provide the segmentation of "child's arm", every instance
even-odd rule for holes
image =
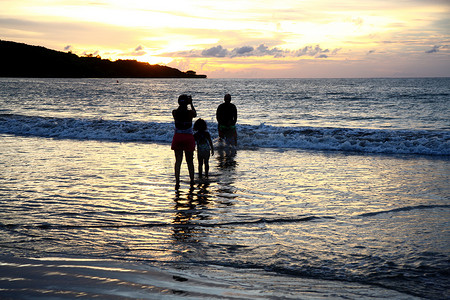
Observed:
[[[214,148],[213,143],[211,137],[212,136],[208,133],[210,132],[207,133],[207,138],[210,145],[211,150],[211,154],[214,155]]]

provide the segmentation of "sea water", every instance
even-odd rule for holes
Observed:
[[[450,216],[450,78],[400,79],[35,79],[1,78],[0,83],[0,237],[0,296],[8,298],[46,297],[157,298],[291,299],[344,298],[449,298]],[[173,173],[174,156],[169,147],[174,129],[171,111],[177,107],[177,97],[183,93],[191,94],[199,117],[204,118],[218,147],[215,112],[225,93],[230,93],[238,109],[238,146],[234,154],[218,149],[212,159],[209,180],[200,180],[190,189],[186,164],[182,165],[182,186],[176,191]]]

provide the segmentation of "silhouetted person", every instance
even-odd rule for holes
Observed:
[[[202,178],[202,174],[203,164],[205,165],[205,176],[208,177],[209,173],[209,162],[210,154],[214,156],[214,148],[210,133],[207,130],[207,124],[204,120],[200,118],[194,124],[194,137],[197,144],[197,148],[198,166],[199,177]]]
[[[237,110],[235,105],[231,103],[231,95],[227,93],[224,97],[224,103],[220,104],[217,109],[216,116],[218,123],[218,129],[220,141],[224,139],[230,144],[236,146],[237,144],[237,134],[236,130],[237,114]]]
[[[176,189],[179,189],[180,179],[180,171],[183,158],[183,153],[184,151],[189,173],[191,187],[194,183],[194,174],[193,153],[195,149],[195,140],[193,134],[192,123],[192,119],[196,117],[197,115],[196,111],[193,105],[191,96],[182,94],[178,99],[179,107],[172,112],[175,122],[175,133],[172,142],[171,149],[175,151],[175,159],[176,157],[175,167]],[[188,109],[188,105],[190,105],[190,110]]]

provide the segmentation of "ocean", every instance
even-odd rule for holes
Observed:
[[[74,298],[139,299],[450,299],[450,78],[298,79],[68,79],[0,78],[0,299],[69,299]],[[190,187],[186,163],[181,166],[181,188],[176,191],[173,171],[175,158],[170,146],[174,128],[171,111],[177,107],[177,97],[183,93],[191,95],[199,117],[205,119],[217,148],[210,160],[210,177]],[[219,147],[215,112],[227,92],[238,109],[238,146],[233,153]]]

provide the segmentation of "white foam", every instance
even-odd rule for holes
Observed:
[[[346,128],[303,127],[280,127],[261,124],[257,126],[239,124],[237,128],[238,132],[239,146],[243,148],[253,147],[288,148],[328,151],[345,151],[371,153],[402,154],[440,155],[450,155],[450,131],[404,130],[393,130]],[[0,133],[67,139],[82,139],[105,140],[125,142],[157,142],[170,143],[173,135],[173,122],[164,123],[150,122],[116,121],[97,119],[55,118],[5,114],[0,116]],[[209,130],[213,136],[217,137],[216,124],[209,124]]]

